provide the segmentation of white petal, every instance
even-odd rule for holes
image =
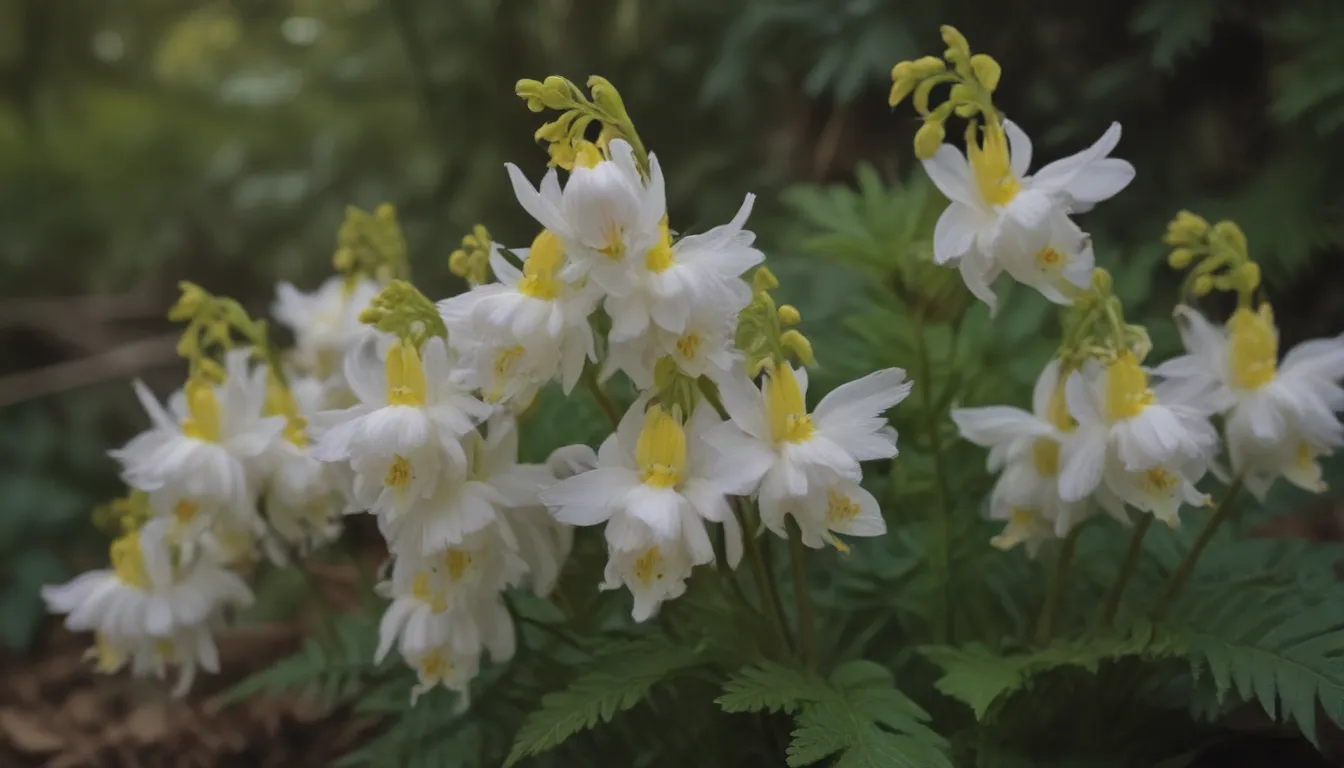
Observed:
[[[1059,492],[1062,499],[1069,502],[1080,501],[1095,489],[1101,481],[1107,446],[1107,440],[1105,428],[1098,425],[1089,427],[1081,426],[1064,444],[1062,452],[1062,463],[1059,479]]]
[[[1009,144],[1011,169],[1014,175],[1020,179],[1027,177],[1032,157],[1033,149],[1031,141],[1025,132],[1011,120],[1003,120],[1003,127]]]
[[[971,179],[969,165],[961,151],[948,144],[942,144],[931,158],[922,162],[926,173],[943,195],[952,201],[973,208],[979,206],[979,195]]]
[[[1056,430],[1052,425],[1021,409],[1008,406],[991,406],[987,407],[955,409],[951,410],[951,417],[963,437],[978,445],[989,447],[1010,442],[1016,439],[1052,435]]]
[[[976,233],[976,222],[977,214],[974,209],[956,202],[951,202],[938,218],[935,228],[933,242],[935,263],[941,265],[961,258],[973,245]]]

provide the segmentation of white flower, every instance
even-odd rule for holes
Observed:
[[[1125,351],[1105,368],[1090,360],[1083,371],[1071,373],[1066,385],[1067,407],[1079,426],[1065,441],[1060,476],[1060,496],[1067,501],[1078,501],[1095,492],[1105,479],[1107,489],[1125,502],[1148,511],[1171,524],[1181,501],[1204,500],[1193,488],[1193,481],[1202,475],[1217,448],[1217,435],[1202,409],[1181,400],[1180,389],[1159,384],[1156,390],[1148,387],[1148,376],[1131,352]]]
[[[786,514],[794,514],[802,527],[828,519],[831,503],[830,493],[810,493],[814,485],[833,490],[841,479],[856,484],[861,478],[860,461],[893,457],[897,454],[896,434],[881,414],[908,396],[911,387],[902,369],[885,369],[840,386],[823,398],[810,415],[805,408],[807,371],[779,363],[769,370],[758,391],[741,370],[719,382],[723,405],[732,418],[709,434],[708,441],[735,463],[740,493],[759,491],[762,520],[776,533],[784,534]],[[786,499],[807,499],[807,512],[802,514],[798,504],[784,504]],[[838,492],[849,499],[857,485]],[[827,525],[832,530],[844,533],[844,529]],[[868,502],[859,496],[861,509]]]
[[[879,536],[886,533],[886,526],[877,500],[856,482],[837,476],[828,482],[811,481],[808,491],[801,496],[784,496],[779,503],[778,514],[766,522],[778,535],[786,535],[783,521],[785,516],[791,516],[798,522],[803,543],[808,547],[819,548],[829,542],[844,550],[844,545],[836,541],[831,534],[841,534],[853,536]]]
[[[1278,334],[1268,302],[1253,310],[1245,306],[1235,311],[1224,329],[1214,326],[1194,309],[1180,306],[1175,314],[1188,355],[1169,360],[1154,371],[1192,395],[1205,398],[1213,410],[1226,413],[1225,432],[1233,470],[1244,475],[1246,487],[1261,500],[1279,475],[1305,490],[1320,492],[1325,488],[1317,460],[1344,444],[1344,428],[1334,413],[1344,409],[1344,390],[1338,383],[1344,376],[1344,337],[1312,340],[1296,346],[1278,363]]]
[[[185,389],[171,397],[166,411],[140,381],[134,382],[135,392],[154,425],[120,449],[109,453],[123,464],[123,477],[128,485],[150,493],[157,510],[174,510],[181,501],[198,508],[222,509],[245,521],[255,517],[255,488],[249,477],[257,461],[285,427],[284,417],[262,417],[266,393],[265,369],[247,372],[247,350],[233,350],[226,359],[227,380],[217,387],[197,378],[187,382]]]
[[[1038,289],[1053,301],[1067,303],[1066,282],[1086,288],[1092,254],[1086,236],[1067,219],[1068,214],[1081,212],[1121,191],[1134,177],[1134,168],[1125,161],[1108,157],[1120,139],[1120,125],[1114,124],[1091,148],[1043,167],[1035,175],[1028,175],[1032,151],[1030,140],[1014,123],[1005,120],[1001,127],[991,120],[983,127],[983,136],[978,142],[972,128],[967,135],[968,158],[952,145],[944,144],[923,164],[930,179],[951,202],[939,218],[934,233],[934,254],[936,263],[958,262],[969,289],[993,309],[997,301],[990,286],[1005,268],[1014,278]]]
[[[991,496],[990,518],[1008,522],[1004,532],[993,540],[995,547],[1008,548],[1026,542],[1029,554],[1034,554],[1041,542],[1054,536],[1063,537],[1088,514],[1087,501],[1064,501],[1059,493],[1060,450],[1072,424],[1065,405],[1064,388],[1060,379],[1060,361],[1054,358],[1043,370],[1034,387],[1031,413],[1009,406],[954,409],[951,416],[963,437],[978,445],[990,448],[988,466],[991,472],[1000,472]]]
[[[161,677],[169,665],[181,668],[176,694],[181,695],[190,687],[198,666],[209,672],[218,672],[218,653],[211,634],[211,626],[225,606],[250,604],[252,593],[237,575],[223,569],[206,556],[185,564],[171,555],[164,526],[159,522],[116,540],[111,547],[112,569],[85,572],[64,585],[43,587],[42,596],[51,612],[66,614],[65,626],[74,631],[95,631],[96,651],[101,671],[113,672],[129,661],[137,674],[157,673]]]
[[[604,159],[590,144],[581,149],[563,191],[553,168],[543,178],[539,188],[535,190],[516,166],[507,165],[514,191],[521,205],[537,222],[560,238],[570,259],[563,276],[572,281],[589,274],[605,292],[629,293],[634,278],[633,263],[659,244],[661,235],[659,222],[665,217],[665,197],[662,173],[655,156],[649,155],[650,172],[647,181],[641,176],[628,141],[616,139],[609,143],[610,159]]]
[[[658,358],[669,357],[683,373],[694,378],[704,375],[716,382],[728,376],[742,357],[733,344],[737,315],[723,313],[711,307],[693,314],[680,334],[655,327],[642,337],[609,344],[607,358],[599,379],[604,380],[618,370],[623,371],[639,389],[648,389],[654,385],[654,369]]]
[[[598,451],[598,466],[559,482],[540,493],[542,501],[552,508],[558,521],[573,525],[592,525],[607,521],[605,533],[609,551],[605,588],[629,587],[635,599],[634,616],[638,622],[649,618],[662,601],[681,595],[692,566],[713,562],[714,556],[705,521],[724,523],[729,566],[735,566],[742,552],[741,532],[724,496],[740,471],[735,457],[718,453],[702,438],[720,421],[709,407],[698,407],[683,429],[676,413],[667,413],[658,404],[644,411],[648,396],[638,399]]]
[[[267,477],[264,498],[265,518],[276,534],[305,553],[336,538],[341,531],[340,514],[344,499],[342,488],[344,480],[336,465],[320,461],[311,454],[309,438],[304,429],[305,419],[314,416],[321,407],[324,391],[323,384],[313,377],[291,380],[288,391],[299,418],[288,423],[281,439],[275,440],[264,456]]]
[[[424,343],[423,354],[405,341],[396,341],[379,361],[371,339],[349,353],[344,370],[360,403],[342,411],[329,411],[317,414],[312,422],[319,434],[311,455],[328,462],[350,461],[357,473],[356,490],[378,484],[400,492],[408,484],[413,497],[426,495],[437,482],[440,473],[458,477],[466,470],[466,456],[458,440],[489,414],[492,408],[469,394],[451,371],[448,351],[443,339],[435,337]],[[388,498],[380,498],[374,512],[386,511]]]
[[[378,587],[383,595],[394,598],[382,617],[375,660],[381,661],[396,643],[401,656],[418,671],[420,683],[412,692],[412,698],[439,684],[465,694],[469,683],[477,672],[482,649],[487,650],[495,661],[505,661],[513,655],[515,641],[512,620],[500,596],[501,589],[519,582],[526,567],[498,529],[483,529],[458,545],[425,557],[398,557],[391,580]]]
[[[373,333],[372,327],[359,322],[359,314],[381,290],[373,281],[365,279],[350,283],[340,277],[331,277],[312,293],[303,293],[287,282],[278,283],[271,313],[278,322],[291,329],[295,338],[294,361],[306,371],[322,380],[341,385],[342,361],[347,350]]]
[[[480,286],[438,304],[455,348],[462,347],[465,352],[482,345],[491,351],[480,360],[496,372],[478,371],[478,380],[490,401],[499,401],[509,388],[509,375],[516,368],[542,384],[559,373],[566,393],[572,390],[587,359],[597,360],[594,341],[588,319],[599,297],[592,287],[567,283],[560,276],[566,262],[563,243],[552,232],[545,230],[535,239],[531,248],[515,252],[525,261],[522,271],[512,266],[497,250],[492,250],[489,261],[499,282]],[[508,356],[528,356],[526,361],[516,361]]]
[[[613,322],[608,340],[615,344],[644,336],[652,326],[677,336],[684,334],[691,318],[706,311],[735,316],[751,299],[751,290],[739,275],[764,260],[764,254],[751,246],[756,236],[744,227],[754,202],[754,195],[749,195],[732,221],[701,234],[682,237],[675,244],[671,243],[666,220],[661,223],[659,239],[642,257],[631,264],[629,286],[609,290],[603,306]]]

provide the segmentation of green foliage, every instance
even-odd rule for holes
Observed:
[[[526,757],[554,748],[578,732],[596,727],[599,723],[610,722],[616,714],[633,708],[646,698],[653,688],[673,675],[704,662],[696,648],[671,644],[664,638],[631,641],[615,646],[597,655],[591,668],[582,672],[563,689],[546,695],[541,702],[541,707],[527,718],[517,736],[506,765],[511,765]]]
[[[373,659],[378,639],[378,623],[366,616],[355,614],[343,614],[333,620],[324,637],[308,637],[299,651],[250,676],[223,693],[219,699],[221,704],[231,704],[262,694],[295,693],[312,698],[327,708],[348,700],[360,692],[370,676],[378,667]]]
[[[724,686],[724,693],[716,700],[725,712],[787,712],[795,715],[796,724],[786,763],[790,766],[807,766],[835,756],[835,765],[850,768],[888,766],[932,768],[952,765],[945,755],[947,743],[924,725],[930,716],[894,686],[890,671],[869,661],[853,661],[840,664],[825,680],[815,674],[768,663],[743,669]]]

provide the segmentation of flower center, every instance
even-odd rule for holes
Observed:
[[[185,385],[185,393],[188,416],[182,423],[183,434],[188,437],[209,442],[219,442],[221,435],[221,424],[219,404],[212,385],[205,381],[194,377]]]
[[[1126,350],[1110,365],[1107,372],[1106,401],[1107,412],[1111,421],[1119,421],[1133,418],[1142,413],[1144,409],[1156,401],[1155,395],[1148,387],[1148,376],[1139,365],[1134,355]]]
[[[411,476],[411,469],[410,462],[406,458],[396,454],[386,473],[384,480],[384,486],[397,489],[404,489],[407,485]]]
[[[173,640],[166,638],[160,638],[155,641],[154,646],[154,654],[157,660],[167,664],[176,662],[177,653]]]
[[[659,548],[655,546],[648,549],[636,559],[634,567],[634,574],[637,581],[642,585],[648,587],[654,580],[660,580],[664,577],[663,560]]]
[[[1047,438],[1039,438],[1032,443],[1032,457],[1035,470],[1041,477],[1052,477],[1058,474],[1059,468],[1060,442]]]
[[[1035,258],[1039,267],[1044,270],[1055,270],[1062,266],[1064,262],[1064,257],[1059,251],[1052,247],[1048,246],[1038,251]]]
[[[387,387],[387,404],[417,407],[423,406],[426,402],[427,384],[418,351],[410,344],[402,340],[397,340],[388,351],[385,363],[385,371]]]
[[[807,413],[803,396],[792,369],[785,362],[776,365],[764,383],[764,391],[768,421],[770,425],[773,439],[777,442],[783,441],[799,443],[809,440],[815,430]]]
[[[453,549],[447,552],[444,556],[445,563],[450,579],[455,582],[461,580],[463,576],[471,566],[474,560],[473,552]]]
[[[984,125],[980,142],[976,141],[974,124],[968,128],[966,139],[969,163],[978,188],[985,201],[992,205],[1005,205],[1013,199],[1022,188],[1011,168],[1007,139],[1000,124],[995,120]]]
[[[640,469],[642,483],[661,488],[674,487],[680,481],[686,460],[686,441],[684,432],[676,417],[664,411],[656,404],[646,412],[643,427],[637,441],[636,452],[636,462]]]
[[[626,246],[624,240],[624,230],[616,222],[608,221],[603,230],[603,236],[604,246],[598,250],[612,261],[620,261],[624,259],[626,252]]]
[[[432,612],[441,613],[447,610],[447,601],[444,595],[433,589],[430,579],[430,574],[428,570],[421,570],[415,576],[412,583],[412,596],[416,599],[429,605]]]
[[[115,574],[123,583],[141,590],[150,590],[150,583],[145,566],[138,533],[132,532],[114,541],[110,549],[110,558]]]
[[[434,649],[421,656],[417,667],[419,675],[423,680],[438,681],[446,679],[452,674],[453,665],[441,649]]]
[[[1262,303],[1258,312],[1243,307],[1236,310],[1228,322],[1229,336],[1231,377],[1235,386],[1242,389],[1253,390],[1261,388],[1275,378],[1278,342],[1270,304]]]
[[[179,523],[184,524],[190,523],[196,516],[199,510],[199,505],[195,501],[189,500],[180,500],[174,506],[172,512],[173,516]]]
[[[267,416],[281,415],[287,418],[284,431],[285,438],[294,445],[302,448],[308,444],[306,431],[307,422],[299,413],[297,404],[294,399],[292,393],[274,373],[267,376],[267,396],[264,410]]]
[[[659,237],[657,243],[646,252],[646,268],[653,272],[658,273],[665,271],[673,265],[673,261],[667,217],[665,215],[661,220],[659,226]]]
[[[828,498],[828,504],[826,514],[826,520],[828,524],[833,525],[848,523],[854,520],[860,512],[860,507],[849,496],[840,493],[833,489],[829,489],[827,494]]]
[[[1151,493],[1162,495],[1171,495],[1179,486],[1181,480],[1179,475],[1169,472],[1161,467],[1155,467],[1145,471],[1143,480],[1146,487]]]
[[[685,360],[691,360],[695,358],[702,341],[702,337],[696,332],[692,331],[684,335],[678,339],[675,346],[678,354]]]
[[[1015,507],[1010,510],[1009,520],[1002,533],[991,539],[991,545],[1000,550],[1009,550],[1027,540],[1032,528],[1040,516],[1039,510],[1031,508],[1019,508]]]
[[[518,292],[530,297],[547,301],[556,299],[562,293],[563,283],[556,277],[564,263],[564,253],[563,246],[559,238],[548,230],[543,230],[533,241],[528,257],[523,266],[523,277],[518,284]]]

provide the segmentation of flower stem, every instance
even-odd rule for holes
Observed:
[[[1191,575],[1199,557],[1212,539],[1218,528],[1231,512],[1234,500],[1242,486],[1243,478],[1239,473],[1229,486],[1224,497],[1206,521],[1191,549],[1169,578],[1166,585],[1157,602],[1154,612],[1154,617],[1159,618],[1165,613]]]
[[[815,669],[817,665],[817,656],[815,640],[813,610],[808,588],[806,568],[806,549],[802,541],[800,529],[792,517],[787,517],[786,522],[793,570],[794,590],[797,612],[799,644],[802,661],[810,669]]]
[[[613,428],[618,427],[621,418],[619,409],[597,380],[596,371],[593,365],[586,365],[582,375],[587,387],[592,394]]]
[[[766,614],[784,650],[790,653],[792,645],[787,628],[787,624],[778,590],[770,570],[768,557],[764,553],[745,514],[744,503],[733,504],[733,510],[742,530],[745,552],[762,605],[762,612]]]
[[[1136,524],[1120,571],[1108,594],[1100,619],[1100,625],[1105,628],[1112,623],[1124,592],[1136,569],[1145,535],[1153,520],[1153,515],[1143,514]]]
[[[934,574],[943,594],[938,603],[942,619],[935,624],[938,642],[949,642],[952,634],[951,593],[951,510],[948,482],[933,395],[931,358],[925,337],[922,313],[916,311],[915,318],[917,327],[914,336],[920,374],[915,386],[921,392],[921,410],[930,445],[937,497],[936,542],[931,556]]]
[[[1082,529],[1082,525],[1076,525],[1065,538],[1056,561],[1048,593],[1036,626],[1036,642],[1041,646],[1049,643],[1053,633],[1053,625],[1067,580],[1068,573],[1075,551],[1077,539]]]

